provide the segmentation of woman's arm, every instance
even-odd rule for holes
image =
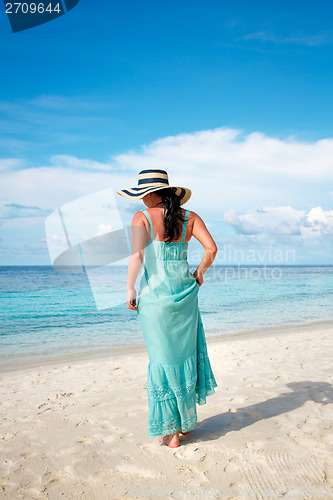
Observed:
[[[126,301],[127,307],[132,310],[137,310],[136,299],[135,283],[143,261],[145,243],[147,238],[147,231],[142,212],[138,212],[133,216],[132,223],[132,248],[128,266],[127,292]]]
[[[203,282],[203,276],[206,271],[211,265],[216,257],[217,251],[217,247],[203,220],[196,213],[192,212],[194,214],[194,218],[192,231],[192,235],[203,245],[204,249],[204,253],[201,261],[195,272],[193,274],[200,287]]]

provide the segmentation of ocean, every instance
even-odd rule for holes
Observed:
[[[144,343],[136,311],[128,310],[125,304],[127,272],[127,266],[105,266],[97,271],[99,282],[113,306],[102,309],[96,299],[94,288],[86,273],[63,273],[54,270],[52,266],[0,266],[1,321],[0,330],[0,364],[2,368],[17,367],[57,360],[79,359],[144,348]],[[322,323],[331,323],[333,319],[333,266],[213,266],[204,274],[204,283],[199,290],[199,306],[207,338],[259,332]],[[190,270],[194,273],[195,267],[190,266]]]

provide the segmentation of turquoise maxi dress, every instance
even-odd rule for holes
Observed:
[[[149,359],[147,375],[148,416],[148,436],[153,437],[176,433],[180,427],[183,433],[194,429],[197,423],[196,403],[202,405],[206,403],[206,396],[214,394],[217,386],[211,367],[208,355],[204,330],[198,306],[198,296],[199,286],[189,268],[187,257],[188,243],[185,238],[189,212],[186,208],[181,241],[168,243],[155,240],[152,224],[147,210],[142,211],[148,220],[150,227],[150,240],[146,241],[144,253],[143,268],[137,300],[137,312]]]

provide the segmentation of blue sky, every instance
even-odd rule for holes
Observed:
[[[48,214],[72,200],[109,187],[115,190],[136,185],[138,171],[146,166],[159,166],[168,170],[171,183],[190,187],[194,191],[187,208],[201,214],[221,249],[232,248],[255,252],[260,263],[260,253],[269,247],[282,253],[295,249],[295,263],[303,264],[333,264],[333,212],[331,208],[333,196],[333,131],[332,110],[333,57],[332,2],[195,1],[135,2],[81,0],[73,10],[48,24],[13,34],[3,9],[0,16],[1,95],[0,100],[0,173],[1,177],[0,264],[50,264],[45,237],[45,220]],[[140,204],[129,205],[118,196],[124,223],[128,223]]]

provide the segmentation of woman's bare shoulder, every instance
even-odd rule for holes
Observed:
[[[198,220],[202,221],[201,217],[195,212],[193,211],[189,211],[189,215],[188,217],[189,221],[193,222],[197,220]]]
[[[143,211],[137,211],[133,216],[132,221],[132,225],[149,225],[149,223]]]

